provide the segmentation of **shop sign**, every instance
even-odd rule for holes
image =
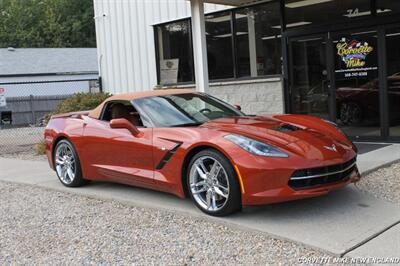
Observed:
[[[344,68],[339,69],[334,72],[338,73],[344,73],[344,78],[353,77],[367,77],[369,72],[377,70],[377,66],[368,66],[367,61],[369,55],[374,51],[374,47],[365,41],[351,40],[345,39],[347,38],[343,38],[337,43],[336,48],[337,54],[340,58],[344,65]]]
[[[362,42],[354,40],[347,42],[346,38],[342,38],[342,39],[337,45],[337,53],[345,64],[347,68],[351,68],[364,67],[366,63],[367,56],[375,49],[366,42]]]
[[[167,60],[160,60],[160,82],[162,85],[169,84],[175,84],[177,83],[179,64],[179,59],[169,59]]]
[[[3,88],[0,88],[0,107],[5,107],[7,105],[6,102],[5,91],[7,91]]]

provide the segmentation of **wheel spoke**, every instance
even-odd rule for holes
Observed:
[[[61,178],[62,174],[62,166],[61,165],[57,165],[56,168],[57,173]]]
[[[229,197],[228,196],[228,194],[225,194],[219,187],[215,186],[214,189],[217,194],[225,198]]]
[[[215,194],[213,192],[212,197],[212,209],[215,209],[213,210],[217,209],[216,198]]]
[[[204,181],[200,181],[194,184],[191,184],[191,186],[192,188],[200,186],[205,186],[206,184],[206,182]]]
[[[56,160],[56,164],[60,165],[64,165],[64,161],[62,159],[58,158]]]
[[[216,169],[217,169],[218,163],[219,162],[215,161],[214,162],[210,170],[210,174],[213,175]]]
[[[208,188],[205,186],[197,190],[192,190],[193,195],[194,194],[198,194],[201,193],[206,192]]]
[[[217,183],[216,186],[217,187],[222,190],[226,192],[226,193],[230,190],[228,188],[224,186],[219,183]]]
[[[209,189],[206,194],[206,197],[207,209],[210,209],[211,205],[211,192]]]
[[[216,178],[218,175],[220,171],[221,167],[220,167],[218,162],[216,161],[214,161],[214,163],[210,171],[210,174],[212,178]]]
[[[199,175],[202,179],[207,179],[207,174],[206,176],[207,172],[203,170],[206,168],[205,167],[203,163],[202,162],[200,163],[197,165],[196,164],[196,169]]]
[[[208,187],[207,189],[206,183],[205,181],[201,181],[191,185],[192,191],[193,194],[197,194],[207,191]],[[198,188],[199,187],[201,188]]]
[[[72,182],[74,178],[74,174],[71,168],[69,166],[67,169],[67,173],[70,181]]]
[[[64,182],[66,182],[67,171],[66,167],[62,167],[61,173],[62,179],[63,177]]]

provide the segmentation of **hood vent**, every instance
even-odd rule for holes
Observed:
[[[293,125],[287,124],[283,124],[277,128],[274,128],[274,130],[285,133],[286,132],[290,132],[300,130],[302,129]]]

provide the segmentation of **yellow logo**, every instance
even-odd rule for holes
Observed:
[[[347,42],[346,38],[342,38],[340,42],[338,42],[336,46],[337,50],[337,53],[345,64],[347,68],[353,68],[364,67],[366,63],[366,57],[375,49],[366,42],[361,42],[353,40]]]

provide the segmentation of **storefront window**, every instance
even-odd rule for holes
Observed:
[[[190,24],[188,20],[177,22],[156,26],[156,30],[158,42],[157,46],[159,58],[159,64],[160,84],[174,84],[180,82],[188,82],[193,81],[193,67],[192,52],[190,44],[191,43],[190,28]]]
[[[286,27],[287,29],[308,25],[315,25],[327,23],[331,24],[335,22],[345,22],[355,18],[371,15],[371,0],[292,0],[286,0],[285,3]]]
[[[205,18],[205,25],[207,48],[209,78],[210,80],[221,79],[234,78],[234,71],[232,47],[232,30],[231,23],[232,21],[231,12],[224,12],[222,13],[207,15]]]
[[[391,15],[395,13],[400,13],[400,1],[388,0],[377,0],[376,3],[376,10],[378,15]]]
[[[387,70],[388,78],[387,76],[388,95],[389,113],[390,135],[398,137],[400,136],[400,50],[398,49],[400,41],[400,28],[392,30],[386,32],[386,50]]]
[[[380,136],[381,132],[380,109],[380,105],[379,101],[380,97],[379,77],[378,40],[376,31],[370,31],[366,32],[344,32],[337,34],[334,39],[335,73],[337,115],[338,123],[349,136],[364,137]]]
[[[244,77],[249,76],[254,77],[266,75],[281,74],[281,38],[279,2],[273,2],[265,5],[241,9],[235,11],[236,32],[235,31],[236,43],[236,51],[238,68],[237,72],[239,77]]]

